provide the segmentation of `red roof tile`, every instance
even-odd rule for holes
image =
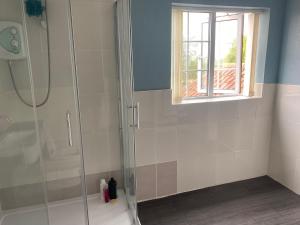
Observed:
[[[215,71],[214,81],[215,87],[216,88],[226,90],[235,90],[236,70],[236,68],[227,68],[224,70],[220,71]],[[188,88],[188,92],[186,96],[186,94],[183,95],[185,96],[192,97],[203,96],[203,94],[198,92],[198,84],[197,80],[189,80]],[[243,90],[245,71],[244,65],[243,67],[241,81],[241,90]],[[206,83],[206,79],[204,78],[202,83]],[[183,88],[183,93],[185,93],[185,88],[184,90]]]

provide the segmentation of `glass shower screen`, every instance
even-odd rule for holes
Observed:
[[[123,163],[124,181],[126,196],[133,220],[133,224],[136,224],[137,220],[136,188],[135,173],[135,130],[138,125],[137,117],[138,113],[138,104],[135,103],[133,95],[134,91],[132,61],[132,53],[131,30],[130,7],[130,0],[119,0],[116,7],[117,17],[118,50],[119,62],[119,78],[120,82],[121,108],[122,145],[123,155]]]

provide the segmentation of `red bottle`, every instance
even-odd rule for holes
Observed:
[[[109,191],[107,185],[104,189],[103,195],[104,193],[104,199],[105,203],[108,203],[110,200],[109,195]]]

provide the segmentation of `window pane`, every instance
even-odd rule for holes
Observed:
[[[187,97],[188,95],[187,90],[188,92],[188,89],[187,84],[188,86],[187,77],[187,72],[183,71],[182,70],[180,77],[181,75],[181,80],[180,80],[181,82],[180,93],[181,91],[180,96]]]
[[[234,94],[236,87],[237,68],[238,48],[237,44],[238,42],[238,20],[231,17],[220,17],[223,19],[218,19],[216,23],[215,53],[215,61],[214,84],[214,95],[219,95]],[[218,13],[216,17],[223,16]]]
[[[190,12],[188,16],[189,30],[189,41],[208,41],[208,30],[209,14],[207,13],[198,13]]]
[[[184,75],[186,79],[182,79],[184,80],[186,80],[182,82],[182,96],[187,97],[194,97],[207,96],[207,71],[195,71],[191,72],[183,73],[183,77]]]
[[[187,43],[183,43],[182,48],[183,48],[182,51],[182,63],[181,68],[183,71],[187,71],[188,69],[188,48],[189,44]]]
[[[218,94],[216,95],[223,94],[231,94],[235,93],[236,75],[236,68],[232,68],[228,67],[227,68],[219,69],[215,69],[214,82],[214,94]]]
[[[210,18],[209,13],[187,12],[183,12],[183,41],[181,59],[182,63],[181,67],[182,71],[181,78],[182,78],[181,85],[182,85],[181,89],[183,97],[192,97],[207,96],[208,78],[208,71],[209,41],[208,42],[209,34],[209,20]]]
[[[188,53],[189,51],[188,58],[188,69],[189,71],[202,70],[207,70],[208,64],[208,43],[206,42],[193,42],[188,44]]]
[[[183,36],[183,41],[188,41],[188,14],[190,13],[186,12],[183,12],[183,30],[182,28]]]
[[[198,71],[197,74],[197,83],[198,81],[197,86],[198,96],[206,96],[208,92],[208,72],[206,71]]]

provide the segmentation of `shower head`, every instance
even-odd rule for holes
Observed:
[[[42,0],[26,0],[25,3],[26,8],[26,12],[28,16],[33,17],[31,16],[39,17],[43,15],[43,10],[44,12],[45,8],[42,3]]]
[[[47,29],[47,23],[46,18],[44,12],[46,10],[44,5],[42,2],[42,0],[26,0],[25,2],[26,14],[30,17],[37,17],[41,18],[41,21],[40,21],[42,28]]]

